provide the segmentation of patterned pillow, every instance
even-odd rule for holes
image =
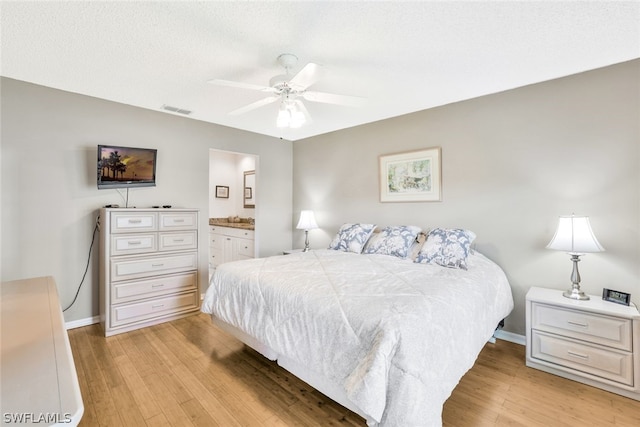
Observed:
[[[343,224],[330,244],[329,249],[333,249],[348,252],[361,253],[365,244],[369,238],[375,227],[375,224]]]
[[[390,226],[383,229],[375,237],[372,237],[365,247],[363,253],[368,254],[380,254],[394,256],[405,259],[409,254],[409,250],[415,242],[417,236],[421,229],[415,226]]]
[[[447,229],[435,228],[428,233],[427,239],[414,262],[420,263],[437,264],[445,267],[467,269],[467,258],[470,252],[470,246],[476,236],[473,232],[459,228],[453,229]]]

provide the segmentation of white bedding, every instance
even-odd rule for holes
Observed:
[[[341,386],[348,397],[372,423],[384,426],[441,426],[442,406],[465,372],[471,367],[500,320],[507,316],[514,306],[511,291],[503,271],[494,263],[477,252],[468,258],[468,271],[423,264],[384,255],[364,255],[331,250],[316,250],[311,252],[225,263],[217,268],[205,296],[202,311],[241,330],[269,347]]]

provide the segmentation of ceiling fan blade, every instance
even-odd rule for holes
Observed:
[[[298,88],[300,90],[304,90],[318,81],[320,77],[320,72],[321,66],[317,64],[313,63],[308,63],[305,67],[300,70],[289,82],[291,86]]]
[[[364,105],[366,101],[366,98],[354,96],[333,94],[329,93],[321,92],[310,91],[306,91],[302,93],[302,97],[307,100],[315,102],[343,105],[356,107]]]
[[[256,90],[266,92],[275,92],[274,88],[266,86],[262,86],[248,83],[232,81],[228,80],[220,79],[214,79],[207,82],[215,85],[246,89],[252,90]]]
[[[237,109],[230,112],[229,115],[238,115],[243,114],[250,111],[269,104],[275,102],[281,98],[278,96],[270,96],[260,100]]]

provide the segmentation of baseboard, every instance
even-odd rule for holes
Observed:
[[[506,331],[502,330],[498,330],[493,334],[496,338],[511,342],[522,345],[526,345],[526,340],[525,336]]]
[[[526,345],[526,340],[525,336],[517,334],[502,330],[498,330],[494,333],[494,337],[500,339],[522,345]],[[99,323],[100,319],[99,316],[94,316],[92,317],[68,322],[64,323],[67,330],[81,327]]]
[[[65,326],[67,330],[81,327],[99,323],[100,321],[100,317],[98,316],[93,316],[93,317],[82,319],[74,320],[76,321],[65,322]]]

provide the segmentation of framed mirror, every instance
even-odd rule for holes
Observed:
[[[255,190],[255,170],[244,171],[244,183],[243,187],[244,191],[243,197],[244,201],[244,208],[255,208],[255,199],[256,195]]]

